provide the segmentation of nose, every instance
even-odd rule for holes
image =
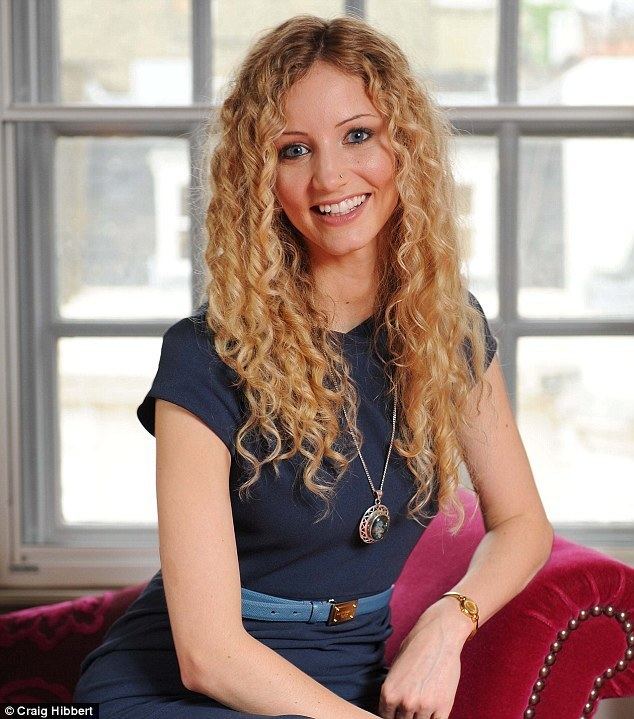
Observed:
[[[317,192],[329,192],[338,188],[345,184],[346,170],[341,157],[337,154],[336,150],[320,150],[313,153],[313,171],[312,182],[314,187]]]

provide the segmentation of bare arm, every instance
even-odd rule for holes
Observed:
[[[479,413],[475,405],[476,389],[469,409],[476,428],[461,431],[460,438],[466,463],[475,488],[479,492],[484,522],[487,532],[476,549],[466,574],[450,591],[456,591],[473,598],[478,604],[480,626],[523,589],[545,563],[550,555],[554,533],[546,514],[536,486],[527,455],[512,412],[499,359],[496,354],[486,374],[492,385],[492,397],[483,396]],[[442,597],[421,616],[421,624],[439,618],[450,627],[461,647],[474,626],[458,609],[455,599]]]
[[[553,532],[542,505],[506,393],[499,360],[495,357],[486,373],[492,385],[492,397],[482,397],[479,414],[474,403],[480,389],[474,387],[469,403],[474,426],[459,433],[465,462],[473,482],[480,495],[487,532],[476,549],[466,574],[450,591],[460,592],[477,602],[481,625],[525,587],[547,559],[551,548]],[[403,641],[382,685],[378,710],[384,719],[396,719],[403,713],[407,715],[448,717],[452,709],[461,673],[460,653],[473,627],[472,621],[460,611],[453,597],[442,597],[424,611]]]
[[[355,706],[332,692],[277,653],[244,631],[244,635],[225,651],[223,672],[212,677],[209,673],[201,673],[189,688],[212,697],[236,710],[252,713],[273,715],[288,714],[300,715],[317,719],[374,719],[378,716]]]
[[[157,445],[156,466],[160,557],[168,611],[183,684],[190,690],[204,694],[238,711],[273,715],[294,714],[320,719],[369,719],[377,716],[355,706],[329,690],[276,652],[254,638],[244,629],[241,613],[241,586],[229,488],[230,454],[221,439],[196,416],[173,403],[157,399],[155,429]]]

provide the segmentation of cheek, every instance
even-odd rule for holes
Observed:
[[[386,198],[390,213],[393,211],[398,203],[398,192],[396,184],[396,177],[394,164],[392,158],[386,155],[379,170],[381,177],[381,185],[383,193]]]
[[[279,201],[290,209],[294,207],[300,209],[305,208],[308,196],[308,186],[309,180],[305,169],[296,165],[289,167],[283,165],[278,167],[275,185],[275,192]]]
[[[375,186],[382,189],[393,183],[395,177],[394,168],[394,161],[392,156],[388,149],[382,147],[376,151],[366,154],[361,160],[358,167],[367,175],[367,179]]]
[[[381,155],[380,167],[378,170],[381,174],[384,184],[394,186],[396,174],[395,176],[395,159],[392,151],[387,149]]]
[[[293,191],[293,185],[287,180],[279,177],[275,185],[275,193],[279,203],[280,203],[283,208],[290,208],[294,204]]]

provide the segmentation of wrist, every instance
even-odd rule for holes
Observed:
[[[461,611],[460,606],[455,597],[450,596],[440,598],[425,611],[421,617],[421,621],[431,621],[440,622],[449,636],[455,638],[456,642],[463,645],[471,634],[475,626],[474,622],[465,614]]]

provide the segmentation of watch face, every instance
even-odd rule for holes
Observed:
[[[470,614],[475,614],[477,611],[477,605],[472,600],[466,599],[464,602],[464,606]]]

